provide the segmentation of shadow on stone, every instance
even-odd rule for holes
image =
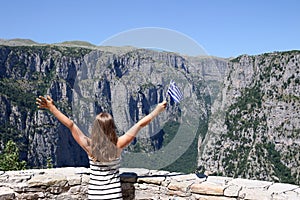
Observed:
[[[135,198],[135,189],[134,185],[137,181],[137,174],[132,172],[125,172],[121,174],[120,175],[121,183],[123,199],[126,200],[134,200]]]
[[[207,178],[208,176],[202,173],[195,173],[198,178]]]

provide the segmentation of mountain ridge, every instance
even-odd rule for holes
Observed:
[[[103,111],[114,113],[121,134],[137,120],[149,112],[155,104],[164,99],[168,80],[175,79],[185,95],[185,102],[179,106],[171,102],[166,114],[162,115],[141,134],[126,151],[130,154],[139,152],[140,158],[134,161],[125,155],[125,167],[130,163],[137,166],[142,163],[146,164],[145,156],[151,156],[165,149],[179,136],[180,127],[189,132],[186,143],[187,149],[175,149],[175,153],[169,152],[170,158],[156,156],[154,160],[162,163],[156,167],[173,171],[190,172],[196,170],[236,177],[284,182],[299,183],[299,154],[297,154],[299,135],[299,119],[296,114],[299,109],[299,61],[300,51],[275,52],[252,56],[244,55],[231,59],[212,57],[189,57],[170,52],[159,52],[147,49],[126,48],[110,47],[102,49],[85,48],[66,45],[0,46],[0,111],[1,148],[8,139],[16,140],[21,150],[21,158],[27,160],[30,167],[45,167],[49,158],[54,166],[87,166],[88,162],[85,154],[75,142],[65,128],[46,112],[37,110],[34,103],[35,96],[48,94],[52,96],[60,109],[81,125],[83,130],[88,133],[89,125],[95,113]],[[183,123],[193,123],[189,130]]]

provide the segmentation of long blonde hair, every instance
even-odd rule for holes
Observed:
[[[117,159],[120,155],[120,149],[116,146],[118,139],[118,137],[116,133],[116,127],[114,121],[112,117],[109,113],[101,113],[97,115],[93,125],[91,137],[91,156],[93,160],[93,161],[104,162],[108,162]]]

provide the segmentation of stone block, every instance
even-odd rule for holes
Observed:
[[[238,185],[242,187],[259,188],[266,188],[272,185],[274,183],[266,181],[252,180],[237,178],[238,179],[234,179],[228,182],[228,185]]]
[[[133,184],[131,183],[123,183],[121,184],[122,190],[135,190],[135,188]]]
[[[53,186],[62,187],[66,185],[67,181],[66,177],[62,176],[58,174],[57,175],[51,174],[52,175],[45,174],[43,175],[37,175],[31,178],[28,182],[28,186],[31,187],[39,187],[44,186],[48,187]]]
[[[58,195],[55,199],[56,200],[84,200],[88,198],[81,198],[80,196],[65,194],[60,194],[62,195]]]
[[[242,188],[241,186],[234,185],[230,185],[226,187],[224,191],[224,195],[227,197],[237,197],[239,196],[239,192],[240,192]]]
[[[165,177],[162,177],[158,176],[160,177],[152,176],[154,177],[150,176],[145,176],[147,177],[138,177],[137,180],[138,183],[146,183],[150,184],[161,185],[162,183],[165,179]]]
[[[272,200],[298,200],[300,199],[300,195],[299,195],[296,193],[292,191],[289,191],[291,192],[277,194],[273,194],[272,196]]]
[[[139,168],[120,168],[120,174],[127,172],[128,173],[134,173],[138,175],[136,176],[144,176],[149,175],[150,171],[149,169]]]
[[[74,168],[74,170],[72,172],[76,174],[81,174],[90,175],[90,169],[89,168],[81,167],[76,167],[78,168]]]
[[[250,200],[272,200],[272,198],[271,193],[267,192],[267,190],[266,189],[258,188],[243,188],[239,193],[239,198]]]
[[[24,182],[28,181],[31,177],[32,176],[25,175],[23,176],[17,176],[9,179],[16,183]]]
[[[233,180],[233,178],[226,177],[216,176],[208,176],[207,178],[207,182],[215,183],[221,185],[228,185],[229,182]]]
[[[45,190],[48,192],[52,194],[59,194],[63,192],[63,188],[61,187],[49,187]]]
[[[133,200],[135,196],[135,188],[132,183],[122,183],[122,192],[123,198],[124,200],[128,199]]]
[[[200,194],[215,195],[224,195],[225,186],[221,186],[216,184],[205,182],[201,183],[196,183],[191,185],[190,188],[191,192],[194,193]]]
[[[161,194],[154,192],[142,190],[143,191],[137,190],[135,193],[134,200],[154,200],[169,199],[169,196]]]
[[[90,179],[89,175],[82,175],[81,180],[81,185],[88,185]]]
[[[36,192],[25,192],[27,193],[23,193],[19,195],[18,194],[16,199],[26,199],[35,200],[42,199],[46,197],[44,193],[42,192],[34,193]]]
[[[294,190],[299,188],[299,186],[288,184],[279,183],[275,183],[271,185],[268,189],[268,190],[270,193],[274,193],[278,194],[283,193],[285,192]]]
[[[74,195],[80,194],[85,192],[87,188],[88,187],[84,187],[80,185],[76,185],[78,186],[74,186],[70,187],[70,188],[68,192],[69,194]]]
[[[135,187],[136,189],[141,190],[147,190],[148,189],[148,185],[146,184],[136,184]]]
[[[178,175],[169,175],[169,178],[170,176],[172,180],[173,179],[179,182],[182,181],[192,181],[197,182],[195,181],[201,180],[205,181],[205,179],[199,178],[198,178],[196,174],[180,174]]]
[[[193,194],[191,198],[191,199],[200,200],[237,200],[237,198],[226,197],[222,196],[215,196],[207,195]]]
[[[167,188],[170,190],[174,190],[183,192],[187,192],[189,187],[194,183],[190,181],[185,182],[171,181]]]
[[[168,193],[169,196],[182,197],[189,197],[192,195],[185,192],[174,190],[169,190]],[[176,199],[175,197],[174,199]]]
[[[12,188],[14,191],[19,193],[27,191],[28,187],[29,188],[27,183],[16,183],[18,184],[13,184],[13,188]]]
[[[2,174],[0,177],[0,183],[8,183],[9,179],[9,176],[5,174]]]
[[[159,186],[157,185],[144,183],[142,184],[135,185],[136,192],[137,191],[141,190],[152,191],[149,193],[159,193],[161,190],[161,186]]]
[[[168,171],[160,170],[162,171],[156,170],[150,170],[149,175],[168,175],[171,173]]]
[[[122,172],[124,173],[120,174],[120,178],[121,182],[128,183],[133,183],[137,182],[137,174],[132,172]]]
[[[15,195],[14,191],[10,188],[6,187],[0,187],[0,199],[3,200],[15,199]]]
[[[68,184],[68,185],[73,186],[82,184],[81,183],[81,181],[82,179],[80,175],[71,175],[66,177]]]

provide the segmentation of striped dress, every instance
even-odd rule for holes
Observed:
[[[91,200],[95,199],[99,200],[123,200],[122,195],[120,178],[119,171],[120,163],[120,159],[115,160],[111,162],[106,163],[94,162],[91,158],[90,160],[90,178],[88,190],[88,199]]]

